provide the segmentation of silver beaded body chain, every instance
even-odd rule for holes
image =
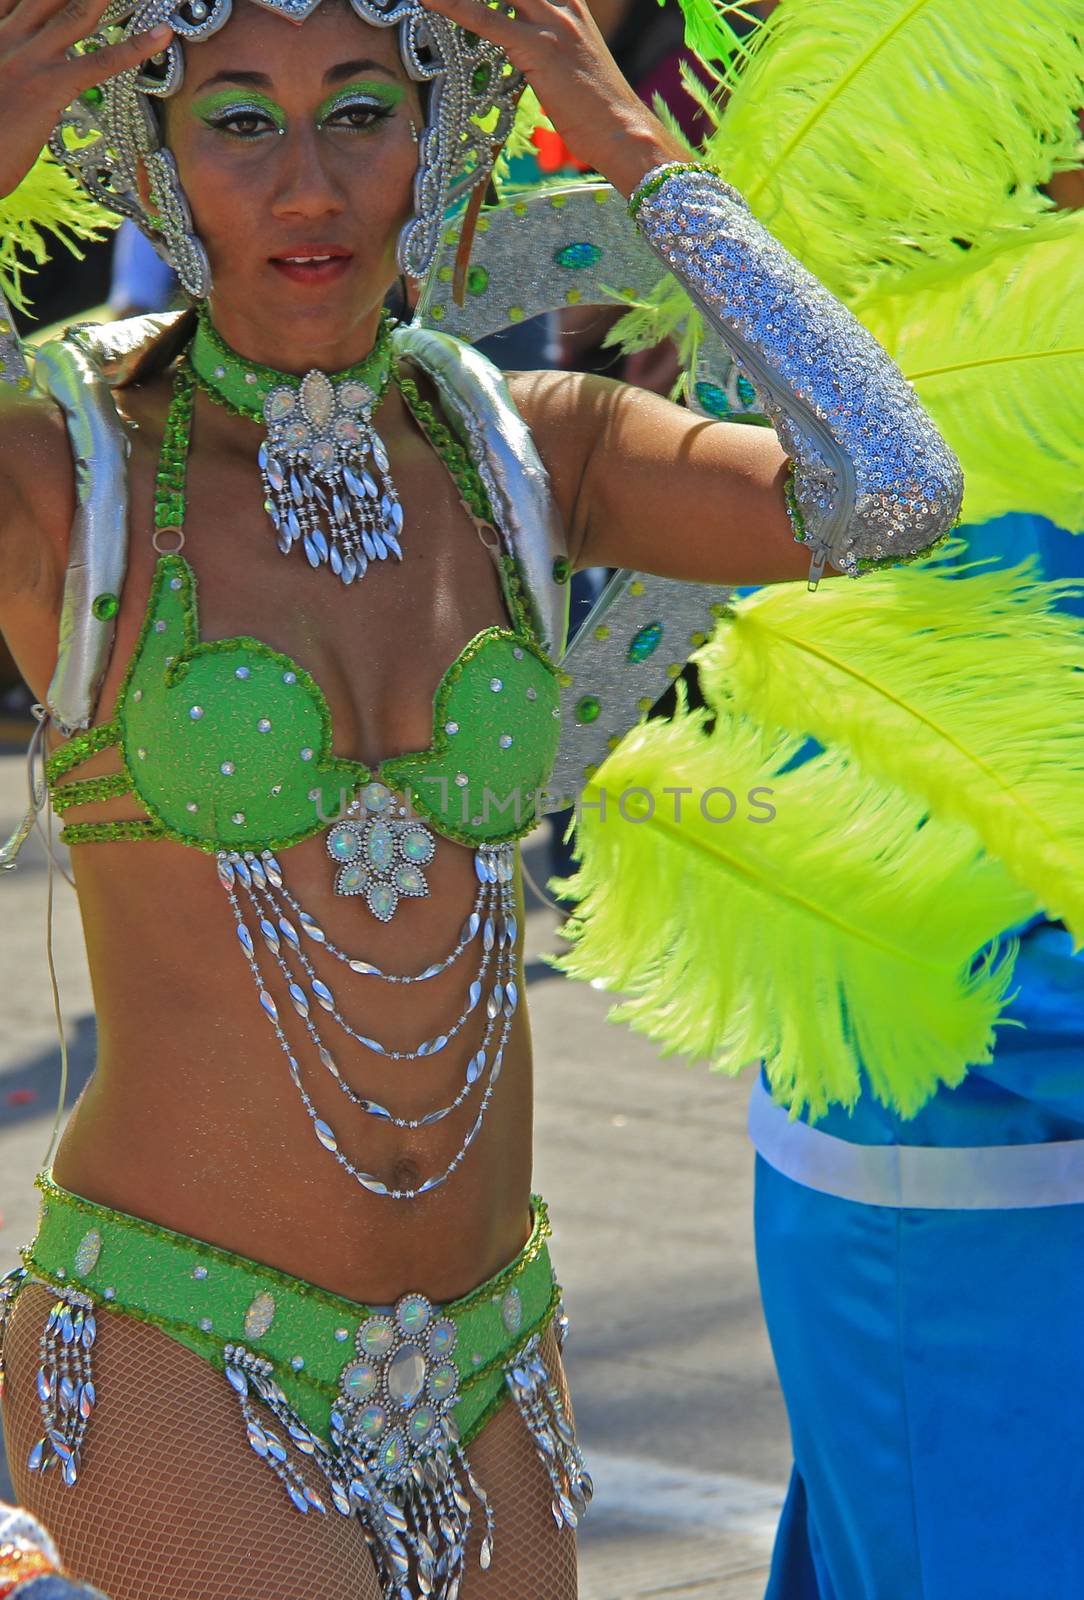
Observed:
[[[478,888],[471,912],[449,954],[414,974],[390,975],[365,958],[352,955],[336,946],[286,886],[281,866],[272,852],[219,852],[217,873],[234,915],[237,935],[253,979],[258,1002],[274,1031],[318,1142],[359,1185],[371,1193],[410,1201],[439,1187],[457,1170],[478,1135],[502,1071],[505,1051],[520,996],[515,976],[518,926],[514,888],[514,846],[506,844],[478,848],[473,857]],[[478,1094],[477,1110],[460,1145],[446,1166],[411,1189],[390,1189],[379,1177],[356,1167],[342,1151],[338,1134],[316,1109],[295,1052],[282,1025],[279,1009],[260,961],[269,962],[278,974],[291,1007],[301,1020],[317,1060],[348,1101],[363,1114],[400,1129],[415,1130],[442,1122]],[[331,987],[317,975],[309,951],[322,949],[355,974],[386,983],[409,986],[427,982],[462,958],[473,945],[477,952],[461,1008],[446,1029],[406,1050],[394,1049],[348,1022]],[[409,1070],[445,1051],[483,1004],[486,1020],[480,1044],[470,1053],[459,1088],[447,1103],[434,1105],[420,1117],[408,1117],[354,1090],[347,1082],[316,1018],[326,1016],[348,1040]]]

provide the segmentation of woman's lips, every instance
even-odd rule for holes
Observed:
[[[292,251],[288,256],[270,258],[270,263],[275,270],[295,284],[311,286],[327,286],[341,279],[349,269],[352,257],[349,252],[330,247],[318,248]]]

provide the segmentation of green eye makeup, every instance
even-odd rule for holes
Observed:
[[[286,133],[287,120],[285,111],[269,96],[255,91],[244,94],[226,89],[193,101],[191,113],[206,126],[238,138],[253,139],[272,131],[278,134]],[[339,126],[361,129],[392,114],[404,97],[405,90],[402,86],[378,80],[365,80],[346,85],[331,95],[318,107],[315,118],[316,126],[323,127],[339,119]],[[351,117],[368,120],[352,122]],[[241,124],[249,125],[241,132]]]
[[[366,113],[379,118],[391,114],[404,98],[405,90],[402,86],[378,80],[363,80],[346,85],[327,98],[319,107],[316,114],[317,125],[322,126],[336,116],[346,112]]]
[[[237,91],[223,90],[194,101],[191,107],[192,114],[207,126],[231,132],[230,124],[245,121],[264,121],[270,123],[276,133],[284,133],[286,129],[286,114],[272,98],[258,92],[242,94]],[[254,137],[251,132],[239,137]]]

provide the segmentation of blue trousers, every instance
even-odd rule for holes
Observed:
[[[803,1186],[757,1158],[756,1227],[762,1298],[792,1431],[795,1467],[776,1546],[767,1600],[1078,1600],[1084,1595],[1084,1203],[1006,1210],[932,1210],[861,1204]],[[905,1124],[865,1097],[855,1113],[817,1126],[862,1144],[991,1145],[1084,1138],[1084,962],[1072,957],[1065,932],[1040,924],[1024,938],[1014,1013],[1027,1027],[1003,1032],[995,1060]]]

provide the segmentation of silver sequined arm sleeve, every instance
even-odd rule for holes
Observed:
[[[926,549],[954,524],[959,512],[963,483],[959,463],[919,403],[910,385],[871,334],[755,219],[740,194],[707,168],[676,165],[654,169],[640,184],[630,203],[642,235],[693,299],[753,385],[793,464],[788,499],[797,537],[811,548],[811,579],[818,578],[826,561],[841,571],[856,573],[863,564],[905,559]]]
[[[30,382],[28,370],[21,344],[15,329],[13,316],[0,288],[0,382],[12,384],[22,388],[29,388]]]

